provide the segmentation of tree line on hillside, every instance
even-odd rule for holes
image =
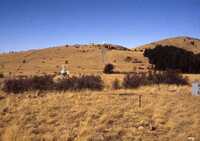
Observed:
[[[154,65],[155,69],[160,70],[165,70],[169,69],[178,70],[184,73],[200,73],[200,54],[195,54],[192,52],[179,48],[175,46],[167,46],[157,45],[155,48],[151,49],[146,49],[144,52],[144,56],[149,58],[149,63]]]

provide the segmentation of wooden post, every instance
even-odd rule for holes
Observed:
[[[142,101],[142,95],[139,95],[139,107],[141,107]]]

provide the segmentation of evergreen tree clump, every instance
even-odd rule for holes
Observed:
[[[112,64],[108,64],[106,65],[105,65],[104,69],[104,73],[109,74],[113,73],[114,67],[114,65]]]
[[[149,58],[149,63],[154,65],[156,70],[165,70],[170,69],[175,70],[179,70],[184,73],[200,73],[200,54],[195,54],[192,52],[184,50],[185,49],[178,48],[174,46],[166,46],[158,45],[153,49],[146,49],[144,53],[144,56]]]

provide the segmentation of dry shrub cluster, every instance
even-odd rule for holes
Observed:
[[[0,78],[4,78],[4,75],[1,71],[0,74]]]
[[[35,76],[28,78],[29,77],[25,78],[14,78],[6,79],[4,82],[3,87],[3,91],[7,92],[8,93],[22,93],[26,91],[39,90],[49,90],[51,89],[53,84],[54,84],[53,81],[53,77],[50,75],[46,75],[42,76]]]
[[[53,76],[51,75],[45,75],[41,76],[36,76],[24,78],[12,78],[5,80],[3,86],[2,90],[6,92],[7,93],[13,93],[17,94],[22,93],[28,91],[34,91],[38,90],[42,91],[51,90],[63,91],[68,90],[81,90],[85,89],[94,90],[102,90],[104,86],[103,82],[100,76],[86,75],[81,76],[77,77],[67,78],[62,80],[58,82],[54,82],[53,80]]]
[[[116,89],[120,89],[121,87],[120,81],[117,79],[115,79],[112,84],[112,88],[116,90]]]
[[[132,57],[128,56],[123,60],[126,62],[131,62],[132,61]]]
[[[78,77],[74,76],[73,77],[66,79],[64,79],[60,81],[55,84],[55,89],[58,90],[82,90],[86,89],[93,90],[102,90],[104,86],[103,80],[102,80],[100,76],[87,75],[83,75]]]
[[[104,68],[103,72],[107,74],[111,74],[115,72],[113,71],[114,69],[114,65],[110,63],[108,64],[106,64]]]
[[[157,72],[150,72],[146,74],[144,73],[136,74],[138,73],[127,74],[124,79],[122,84],[124,88],[136,88],[140,86],[146,85],[161,84],[170,84],[183,85],[187,85],[189,81],[180,74],[174,71],[168,70],[169,71]]]

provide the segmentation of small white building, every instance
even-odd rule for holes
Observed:
[[[60,72],[61,75],[65,77],[65,76],[69,76],[70,74],[68,70],[66,69],[64,65],[63,64]]]

